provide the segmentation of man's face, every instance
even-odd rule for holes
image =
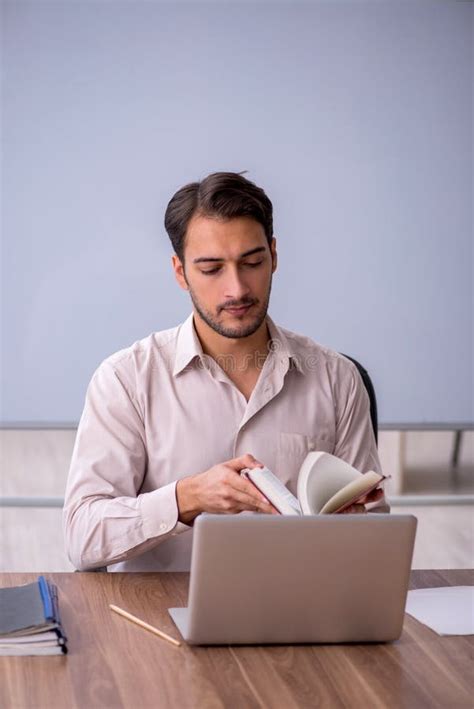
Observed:
[[[272,278],[277,262],[274,238],[270,250],[262,224],[248,217],[239,217],[225,221],[195,215],[188,225],[184,253],[184,266],[175,254],[172,258],[176,277],[181,287],[189,291],[195,309],[204,322],[220,335],[230,338],[242,338],[252,334],[260,327],[266,316],[270,295]]]

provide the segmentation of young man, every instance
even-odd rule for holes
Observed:
[[[369,413],[369,399],[356,367],[346,358],[302,336],[276,326],[267,313],[273,276],[277,266],[276,240],[273,236],[272,204],[262,189],[236,173],[213,173],[199,183],[187,184],[174,195],[166,209],[165,226],[175,251],[171,259],[177,283],[189,293],[194,311],[181,326],[155,333],[104,360],[94,374],[89,385],[75,443],[66,492],[64,524],[67,549],[74,567],[84,569],[107,565],[113,570],[189,570],[193,519],[202,512],[231,514],[248,511],[272,514],[276,512],[250,482],[239,475],[242,468],[265,464],[295,493],[299,467],[309,450],[324,450],[341,457],[361,471],[381,470]],[[388,509],[379,490],[368,499],[379,512]],[[365,512],[364,505],[355,505],[351,512]]]

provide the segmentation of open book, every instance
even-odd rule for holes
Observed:
[[[281,514],[300,515],[339,513],[351,505],[356,503],[377,487],[388,477],[372,471],[363,474],[341,459],[326,452],[309,452],[299,471],[296,498],[268,468],[243,469],[240,473],[250,480],[266,497]]]

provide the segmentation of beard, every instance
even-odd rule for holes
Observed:
[[[213,330],[220,335],[232,339],[237,339],[247,337],[255,333],[264,321],[267,313],[272,285],[272,277],[270,277],[270,281],[266,295],[262,303],[257,299],[246,299],[238,301],[229,301],[218,307],[217,312],[215,316],[201,305],[198,298],[189,284],[186,280],[192,302],[196,310],[204,322]],[[252,305],[256,306],[256,312],[251,316],[245,316],[250,318],[248,322],[235,326],[227,326],[218,321],[218,315],[224,309],[230,307],[241,307],[239,306]]]

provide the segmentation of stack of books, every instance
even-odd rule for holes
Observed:
[[[50,655],[67,653],[67,640],[59,617],[57,587],[46,580],[43,576],[39,576],[36,582],[25,585],[0,589],[0,655]]]

